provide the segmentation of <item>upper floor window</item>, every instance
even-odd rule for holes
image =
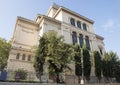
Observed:
[[[16,58],[17,59],[19,60],[20,56],[20,53],[17,53]]]
[[[71,18],[70,21],[71,25],[75,26],[75,19]]]
[[[87,32],[87,26],[84,22],[83,24],[83,30],[86,30]]]
[[[81,28],[81,22],[79,21],[77,21],[77,27],[80,28]]]
[[[83,39],[83,35],[81,33],[79,36],[79,41],[81,49],[84,43]]]
[[[103,55],[102,49],[100,47],[100,54]]]
[[[89,37],[87,36],[86,35],[85,40],[87,49],[90,50],[91,49],[90,46]]]
[[[31,55],[28,55],[28,61],[31,61]]]
[[[22,60],[25,60],[26,56],[24,53],[22,56]]]
[[[77,35],[75,31],[74,33],[73,31],[72,36],[73,46],[76,42],[77,44]]]

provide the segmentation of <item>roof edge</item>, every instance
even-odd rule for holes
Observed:
[[[104,40],[104,37],[103,37],[99,35],[95,34],[96,38],[98,38],[102,40]]]
[[[23,17],[19,16],[17,16],[17,20],[23,20],[29,22],[33,24],[37,24],[35,25],[39,24],[37,22]]]
[[[58,13],[62,10],[64,10],[72,14],[85,20],[93,24],[94,24],[94,21],[82,15],[80,15],[80,14],[69,9],[62,6],[60,6],[58,10],[53,17],[54,19],[56,17]]]

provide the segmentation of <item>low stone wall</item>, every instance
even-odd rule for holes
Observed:
[[[0,82],[0,85],[64,85],[66,84],[62,84],[50,83],[21,83],[17,82],[19,83],[15,82]]]
[[[23,83],[11,82],[0,82],[0,85],[68,85],[66,84],[62,84],[50,83]],[[99,84],[93,83],[95,84],[83,84],[86,85],[120,85],[120,83],[103,83]],[[73,84],[74,85],[81,85],[79,84]],[[73,85],[71,84],[69,84],[69,85]]]

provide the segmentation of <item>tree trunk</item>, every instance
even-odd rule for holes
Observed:
[[[59,74],[60,73],[57,73],[56,80],[57,83],[60,83]]]
[[[78,77],[78,84],[80,84],[80,79],[81,79],[79,75]]]
[[[98,83],[100,83],[100,79],[98,79]]]

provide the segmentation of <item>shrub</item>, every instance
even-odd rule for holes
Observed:
[[[19,69],[15,71],[15,80],[18,81],[22,80],[26,80],[27,76],[27,71],[26,71],[22,69]]]

